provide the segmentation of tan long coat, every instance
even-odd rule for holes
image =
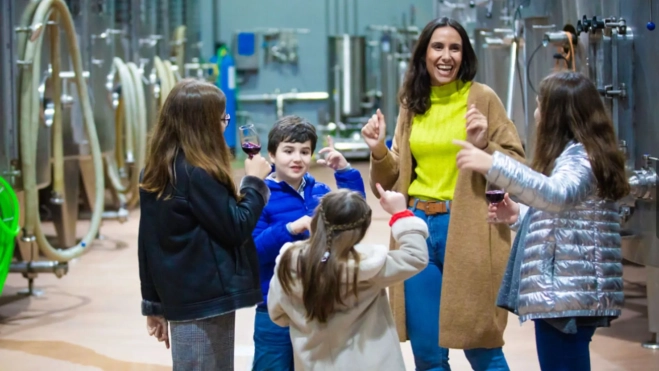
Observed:
[[[484,196],[486,179],[480,174],[464,170],[459,173],[453,200],[447,240],[442,286],[440,313],[440,331],[439,346],[457,349],[494,348],[504,346],[503,335],[507,322],[508,312],[495,306],[495,302],[508,258],[511,244],[510,229],[505,225],[488,225],[487,220],[487,203]],[[391,151],[382,159],[377,161],[371,158],[370,175],[370,185],[376,195],[375,183],[379,183],[387,190],[395,190],[406,195],[414,175],[414,164],[409,142],[411,131],[412,113],[401,109],[396,127]],[[485,150],[489,153],[499,151],[520,160],[524,159],[524,152],[514,124],[508,119],[501,101],[490,87],[474,82],[468,96],[468,106],[475,104],[477,109],[488,118],[488,145]],[[390,302],[395,319],[400,341],[408,340],[405,322],[404,288],[403,283],[390,287]],[[398,248],[392,239],[390,249]]]

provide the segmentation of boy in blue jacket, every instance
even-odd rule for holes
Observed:
[[[282,328],[271,321],[267,311],[267,295],[277,256],[282,246],[286,243],[309,238],[309,226],[314,210],[318,206],[320,198],[331,191],[327,185],[317,181],[307,172],[318,140],[315,127],[305,119],[297,116],[286,116],[277,121],[269,133],[268,140],[268,152],[275,170],[265,181],[271,192],[269,201],[262,213],[253,234],[258,254],[260,279],[264,303],[257,305],[254,334],[255,352],[252,370],[258,371],[265,370],[281,371],[294,369],[293,352],[288,328]],[[359,172],[351,167],[342,154],[334,149],[330,138],[329,146],[318,151],[326,158],[317,161],[335,170],[335,179],[339,188],[346,188],[359,192],[365,197],[364,183]]]

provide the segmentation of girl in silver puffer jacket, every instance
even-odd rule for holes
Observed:
[[[498,152],[490,155],[466,142],[455,141],[463,147],[457,159],[459,169],[482,172],[488,181],[504,189],[521,202],[514,202],[506,195],[501,203],[490,206],[490,218],[510,224],[517,234],[496,304],[517,314],[522,322],[528,319],[535,320],[537,350],[542,370],[562,371],[577,370],[590,370],[589,344],[597,327],[605,327],[620,315],[624,300],[622,274],[620,224],[617,201],[630,193],[625,171],[623,154],[618,150],[614,129],[594,84],[581,74],[573,72],[558,72],[542,80],[535,115],[537,125],[535,151],[531,168]]]

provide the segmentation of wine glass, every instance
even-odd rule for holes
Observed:
[[[253,124],[248,124],[239,127],[240,141],[242,150],[248,155],[250,159],[255,155],[259,153],[261,149],[261,146],[259,136]]]
[[[504,188],[500,187],[495,184],[488,181],[486,186],[486,190],[485,195],[487,200],[490,205],[497,205],[504,200],[505,192]],[[499,223],[498,219],[495,216],[493,219],[488,217],[488,222],[493,223]]]

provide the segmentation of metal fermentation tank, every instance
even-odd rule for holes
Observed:
[[[347,158],[366,158],[369,153],[368,147],[361,137],[360,130],[366,120],[365,115],[364,101],[366,94],[366,38],[362,36],[354,36],[346,34],[335,36],[330,36],[328,40],[328,79],[329,111],[330,121],[328,128],[336,133],[334,137],[335,148],[340,151]]]
[[[328,64],[328,86],[330,97],[330,113],[334,122],[343,122],[348,118],[362,115],[363,111],[361,104],[365,91],[365,80],[364,76],[365,66],[366,42],[364,37],[345,34],[343,35],[329,37]]]

